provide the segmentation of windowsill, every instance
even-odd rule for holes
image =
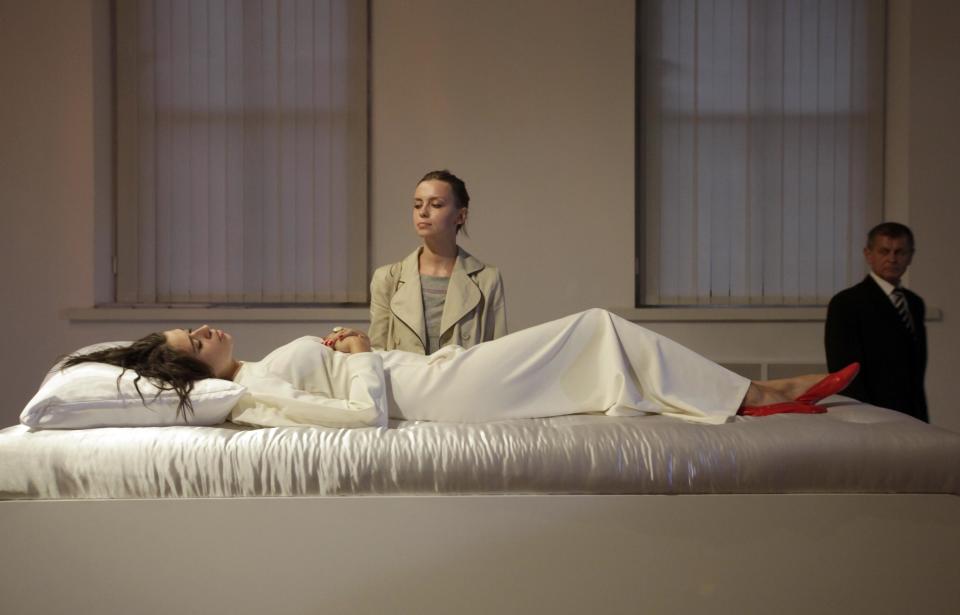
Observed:
[[[365,322],[369,320],[369,307],[365,305],[360,306],[302,307],[285,307],[211,306],[192,305],[152,306],[103,306],[84,308],[67,308],[61,311],[61,317],[69,321],[90,322],[172,321],[195,322],[215,321],[220,322],[310,322],[333,321],[345,323],[350,322]]]
[[[665,306],[659,307],[625,308],[609,308],[612,313],[634,322],[824,322],[826,318],[826,306],[801,307],[751,306]],[[925,322],[942,321],[942,310],[927,306]]]
[[[173,306],[109,306],[82,308],[67,308],[61,311],[61,317],[69,321],[86,322],[131,322],[135,321],[192,322],[210,321],[225,322],[366,322],[370,319],[368,306],[298,307],[236,307],[214,306],[210,307],[177,305]],[[666,306],[635,308],[608,308],[612,312],[632,322],[825,322],[827,307],[790,307],[758,306],[754,307],[696,306]],[[939,308],[927,307],[926,322],[942,321],[942,312]]]

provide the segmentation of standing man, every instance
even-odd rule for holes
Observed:
[[[886,221],[870,230],[863,253],[871,271],[862,282],[835,295],[829,303],[825,332],[826,353],[829,371],[835,371],[854,361],[860,361],[861,370],[844,394],[867,403],[897,410],[928,422],[927,407],[924,390],[924,379],[927,357],[924,302],[918,295],[901,286],[901,279],[911,262],[914,251],[914,236],[908,226]]]

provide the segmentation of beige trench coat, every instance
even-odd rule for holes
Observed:
[[[501,277],[497,269],[484,264],[460,248],[449,282],[441,322],[440,347],[455,344],[466,347],[507,334],[504,291]],[[371,320],[369,335],[373,349],[400,350],[425,354],[426,329],[419,272],[419,256],[422,248],[418,248],[401,262],[380,267],[374,273],[371,283]]]

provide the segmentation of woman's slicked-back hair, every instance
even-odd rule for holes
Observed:
[[[468,208],[470,199],[465,182],[447,169],[441,169],[428,172],[417,182],[417,186],[425,181],[434,180],[442,181],[448,184],[451,188],[457,201],[458,208]],[[464,225],[458,224],[457,231],[459,232]]]
[[[209,366],[195,358],[171,348],[167,343],[166,336],[162,333],[151,333],[127,346],[103,349],[80,355],[71,355],[64,360],[61,369],[88,362],[105,363],[123,368],[117,384],[119,389],[120,378],[129,368],[137,374],[134,385],[142,400],[147,403],[138,385],[140,378],[147,378],[157,386],[159,391],[168,390],[175,391],[179,399],[177,415],[193,410],[189,396],[195,381],[215,376]]]

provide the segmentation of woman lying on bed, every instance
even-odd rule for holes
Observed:
[[[428,356],[395,350],[371,352],[369,339],[361,331],[340,329],[324,338],[302,337],[279,348],[258,362],[240,362],[233,357],[233,339],[228,333],[205,325],[195,330],[175,329],[146,336],[129,347],[109,349],[69,358],[65,366],[91,361],[119,365],[178,392],[182,412],[190,408],[189,393],[195,380],[212,377],[234,380],[247,388],[248,393],[232,411],[231,421],[257,426],[310,425],[353,427],[385,424],[387,417],[411,420],[470,422],[601,412],[616,416],[663,414],[706,423],[722,423],[734,414],[759,415],[787,412],[818,413],[826,410],[815,402],[842,389],[856,375],[856,364],[825,378],[816,375],[761,382],[750,381],[661,336],[600,309],[592,309],[465,349],[453,345]]]

